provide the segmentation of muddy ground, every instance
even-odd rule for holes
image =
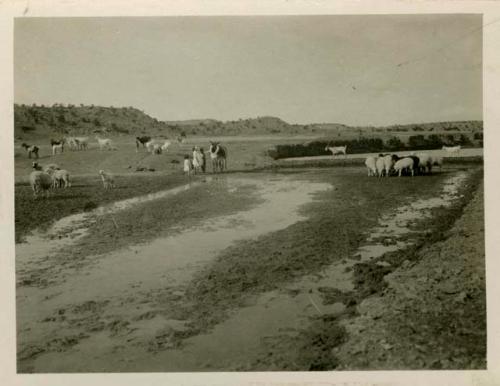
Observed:
[[[233,174],[199,181],[169,196],[127,204],[105,211],[93,210],[83,218],[66,219],[69,229],[60,226],[28,236],[26,244],[17,244],[17,276],[18,370],[24,372],[287,370],[371,369],[408,368],[485,368],[484,239],[483,235],[482,168],[456,166],[426,177],[377,179],[365,177],[363,168],[349,167],[324,170],[305,169],[272,173]],[[36,246],[44,244],[45,251],[37,254]]]

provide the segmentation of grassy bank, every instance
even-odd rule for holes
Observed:
[[[122,176],[116,178],[116,189],[103,190],[101,181],[96,177],[80,177],[73,180],[71,188],[58,190],[55,194],[47,199],[43,198],[34,199],[32,190],[28,184],[17,184],[15,192],[15,231],[16,243],[23,241],[23,237],[36,228],[47,228],[55,221],[65,216],[90,210],[102,205],[123,199],[171,188],[188,182],[187,177],[180,175],[159,176],[151,174],[144,175]]]

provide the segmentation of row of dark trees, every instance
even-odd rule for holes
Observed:
[[[474,135],[475,143],[467,136],[461,133],[459,137],[452,135],[439,135],[433,134],[428,136],[420,135],[409,136],[407,144],[397,137],[392,137],[386,141],[380,138],[362,138],[351,140],[319,141],[315,141],[303,144],[296,144],[278,145],[268,151],[268,155],[274,159],[325,155],[332,154],[325,148],[328,146],[347,146],[347,154],[354,154],[414,150],[423,150],[440,149],[443,145],[450,146],[460,145],[464,147],[482,147],[482,136]]]

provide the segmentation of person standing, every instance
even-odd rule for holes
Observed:
[[[205,155],[203,147],[200,148],[201,160],[201,169],[204,174],[206,170],[206,155]]]
[[[189,178],[191,175],[192,167],[192,163],[190,159],[189,155],[185,155],[184,158],[184,168],[183,166],[184,173],[188,175]]]

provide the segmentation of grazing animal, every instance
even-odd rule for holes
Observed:
[[[56,155],[58,150],[61,154],[64,150],[64,141],[57,141],[51,140],[52,154],[54,156]]]
[[[218,169],[221,173],[222,172],[227,169],[227,149],[221,145],[217,142],[210,141],[209,151],[212,162],[212,173],[216,173]]]
[[[398,174],[400,178],[403,170],[407,170],[410,171],[412,176],[414,176],[414,161],[413,159],[409,157],[405,157],[398,160],[394,165],[394,169]]]
[[[100,174],[104,189],[113,188],[115,187],[114,178],[114,176],[110,173],[103,170],[100,170],[99,173]]]
[[[442,149],[448,153],[452,154],[459,153],[461,149],[461,146],[459,145],[457,146],[443,146]]]
[[[413,161],[413,170],[412,175],[414,175],[414,173],[419,174],[420,166],[420,160],[417,156],[413,155],[410,155],[404,158],[411,158]]]
[[[60,170],[60,167],[56,164],[52,164],[54,163],[46,165],[43,169],[44,171],[50,174],[51,171]]]
[[[31,158],[32,153],[37,159],[39,158],[38,151],[39,153],[39,148],[35,145],[29,145],[25,143],[22,143],[21,146],[25,149],[28,154],[28,158],[32,159]]]
[[[166,140],[162,146],[161,144],[161,148],[163,151],[167,151],[169,146],[171,145],[171,142],[168,140]]]
[[[377,175],[378,177],[382,177],[384,173],[385,169],[385,165],[384,158],[382,157],[378,157],[375,162],[376,169]]]
[[[49,194],[49,191],[53,185],[53,179],[49,174],[42,171],[37,170],[30,173],[29,179],[30,185],[33,191],[35,199],[38,195],[38,194],[44,192],[48,198]]]
[[[71,187],[69,172],[67,170],[61,169],[63,170],[59,169],[57,170],[53,170],[52,176],[53,180],[53,187],[56,188],[60,188],[65,187],[63,188]]]
[[[333,156],[340,154],[342,154],[346,155],[346,152],[347,146],[343,146],[335,147],[327,146],[325,149],[325,151],[329,151],[331,152]]]
[[[162,152],[162,146],[159,144],[154,144],[153,147],[153,153],[156,154],[161,154]]]
[[[64,142],[68,145],[71,150],[77,150],[78,148],[78,142],[77,142],[75,137],[67,137],[63,138]]]
[[[77,147],[78,150],[86,150],[88,149],[89,141],[89,137],[74,137]]]
[[[431,165],[434,166],[439,166],[440,170],[442,169],[443,161],[443,157],[439,156],[433,156],[435,155],[431,156]]]
[[[141,144],[145,149],[147,143],[151,141],[151,137],[149,136],[142,136],[140,137],[136,137],[136,150],[137,152]]]
[[[113,144],[112,140],[111,139],[101,138],[98,136],[95,137],[98,143],[100,151],[101,149],[102,151],[105,147],[106,148],[109,150],[116,150],[116,148]]]
[[[146,143],[145,146],[148,152],[159,154],[161,154],[164,144],[165,146],[165,141],[158,139],[152,139]]]
[[[371,156],[365,160],[365,164],[367,168],[368,172],[368,176],[376,176],[377,174],[376,162],[376,158]]]
[[[395,163],[395,162],[392,155],[388,154],[382,156],[383,161],[384,165],[385,175],[387,177],[389,177]]]
[[[51,174],[53,171],[58,170],[61,168],[56,164],[51,164],[44,166],[46,167],[41,167],[43,166],[37,163],[39,162],[33,162],[32,165],[33,170],[42,171],[42,170],[46,173]]]
[[[418,157],[419,161],[419,168],[421,173],[431,173],[432,169],[432,160],[431,156],[427,153],[419,153],[415,155]]]
[[[56,145],[60,145],[64,143],[65,142],[64,138],[60,140],[57,140],[51,139],[50,144],[52,146]]]
[[[182,136],[178,136],[176,139],[179,144],[180,144],[184,143],[185,139],[186,138]]]

